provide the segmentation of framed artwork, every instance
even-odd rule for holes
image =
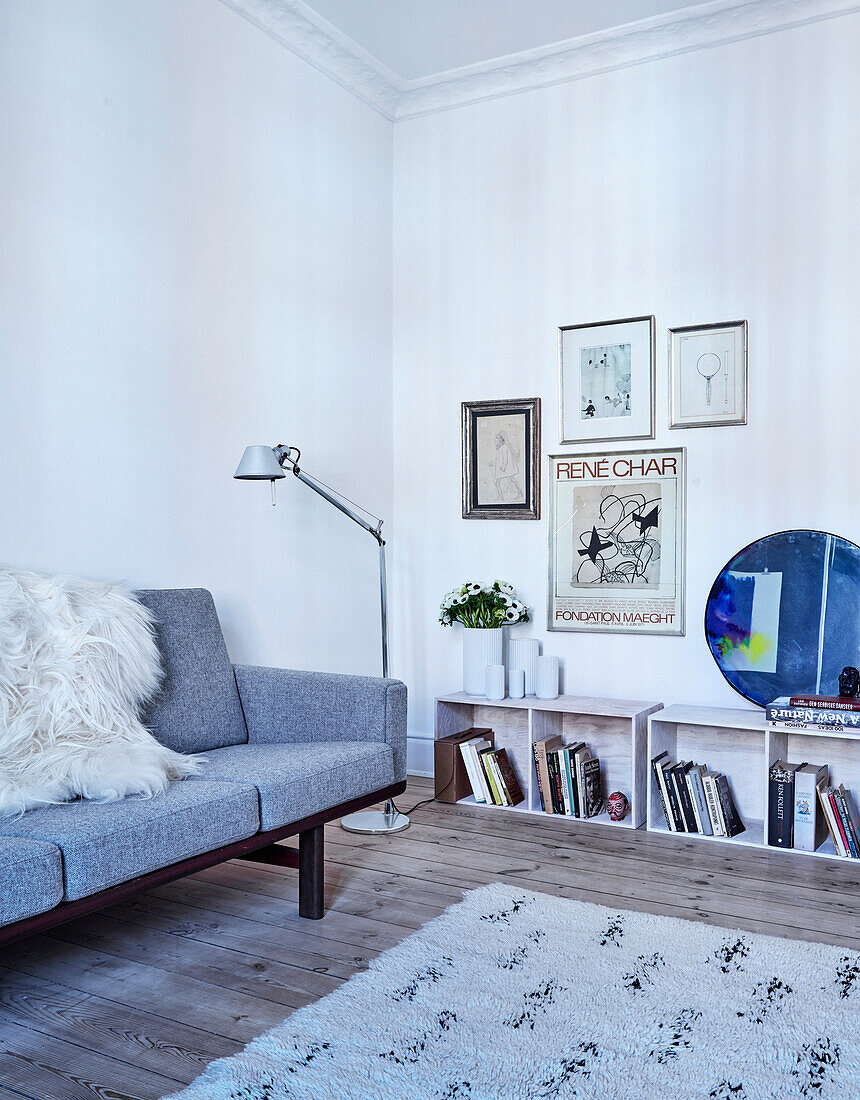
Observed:
[[[540,398],[462,403],[462,514],[464,519],[540,519]]]
[[[655,320],[652,315],[615,321],[560,327],[559,332],[559,391],[560,441],[561,445],[631,439],[649,439],[654,437]]]
[[[669,428],[747,424],[747,321],[736,321],[669,329],[669,383],[670,403]]]
[[[684,635],[684,592],[685,448],[603,452],[586,455],[555,455],[549,457],[551,512],[549,538],[548,630],[565,631]]]

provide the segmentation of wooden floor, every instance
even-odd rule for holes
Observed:
[[[297,872],[238,861],[222,865],[0,951],[0,1100],[21,1096],[37,1100],[159,1098],[193,1079],[211,1059],[231,1053],[298,1007],[327,994],[372,958],[461,898],[464,890],[496,880],[610,906],[672,915],[755,931],[840,944],[860,951],[860,865],[617,830],[545,817],[537,818],[432,803],[417,810],[409,830],[383,839],[349,834],[334,825],[327,829],[326,870],[328,915],[317,923],[297,917]],[[403,810],[432,793],[427,781],[415,779],[399,802]]]

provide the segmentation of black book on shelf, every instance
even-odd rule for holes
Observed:
[[[555,814],[564,814],[564,797],[561,792],[561,778],[559,774],[559,759],[554,750],[547,753],[547,769],[550,774],[550,799],[552,803],[552,812]]]
[[[698,833],[698,828],[688,785],[686,781],[686,774],[693,765],[693,761],[688,761],[677,764],[672,769],[672,776],[674,781],[685,826],[685,831],[692,833]]]
[[[575,753],[586,746],[586,742],[579,742],[574,745],[566,749],[571,782],[571,791],[572,815],[577,818],[583,817],[582,808],[580,804],[580,795],[579,786],[575,761]]]
[[[601,775],[599,759],[592,757],[583,763],[584,792],[582,796],[584,818],[590,818],[596,816],[602,812],[604,803],[601,793]]]
[[[675,783],[672,775],[674,765],[668,760],[659,764],[663,772],[666,792],[669,800],[670,808],[675,826],[676,831],[681,832],[685,832],[686,828]]]
[[[793,848],[794,834],[795,772],[799,766],[778,760],[769,768],[768,815],[768,845],[788,849]]]
[[[715,781],[717,792],[725,821],[728,836],[733,837],[745,831],[745,827],[739,814],[726,775],[720,774]]]

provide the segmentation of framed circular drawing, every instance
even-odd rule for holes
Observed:
[[[814,530],[793,530],[772,534],[748,545],[725,565],[711,587],[705,610],[705,632],[710,651],[727,682],[745,698],[763,707],[778,697],[800,694],[838,694],[838,676],[845,665],[860,665],[860,547],[836,535]]]

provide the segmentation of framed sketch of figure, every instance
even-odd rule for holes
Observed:
[[[540,519],[540,398],[462,403],[462,514],[464,519]]]
[[[747,320],[669,329],[670,428],[681,428],[747,424]]]
[[[649,439],[654,437],[655,322],[653,315],[614,321],[567,326],[559,328],[559,428],[561,445],[629,439]]]

